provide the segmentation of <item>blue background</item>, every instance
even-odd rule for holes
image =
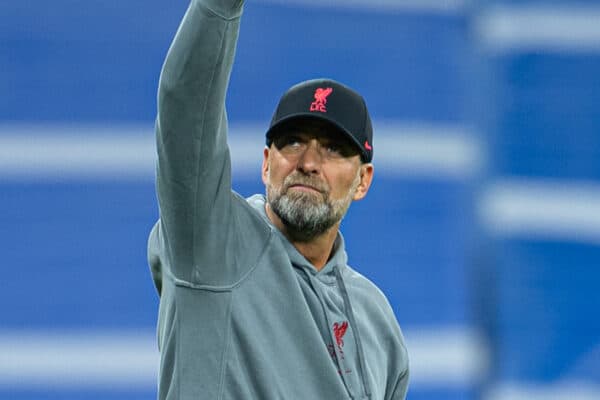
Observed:
[[[531,49],[502,53],[485,52],[473,26],[478,16],[492,6],[515,2],[481,2],[447,13],[394,10],[382,11],[273,5],[247,2],[228,100],[229,120],[266,127],[279,96],[290,85],[308,78],[327,76],[343,81],[365,95],[374,120],[464,127],[483,146],[487,167],[460,178],[399,174],[379,174],[367,199],[354,205],[342,226],[352,264],[378,284],[387,295],[405,332],[457,328],[479,332],[489,346],[490,367],[484,376],[453,387],[422,379],[411,389],[409,399],[483,399],[495,386],[514,383],[542,387],[567,380],[599,384],[600,308],[600,248],[597,242],[570,237],[558,239],[490,234],[477,213],[481,193],[488,185],[503,179],[597,184],[600,179],[600,89],[600,52]],[[3,180],[0,169],[0,242],[2,246],[0,305],[1,330],[13,332],[64,330],[153,330],[156,322],[157,300],[146,266],[146,237],[158,214],[151,180],[83,179],[60,182],[37,180]],[[52,2],[1,2],[0,7],[0,123],[39,127],[70,124],[108,127],[131,123],[151,126],[155,113],[157,83],[162,61],[187,3],[182,0],[170,1],[120,2],[59,0]],[[122,399],[153,398],[155,391],[146,387],[128,391],[13,387],[0,385],[0,397],[15,399]],[[256,178],[234,177],[235,189],[245,195],[263,191],[257,170]]]

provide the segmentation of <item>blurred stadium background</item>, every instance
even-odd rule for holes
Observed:
[[[368,199],[354,205],[343,226],[352,265],[374,280],[387,293],[405,333],[412,362],[411,400],[585,400],[600,399],[600,21],[599,1],[324,0],[248,0],[228,99],[236,191],[246,195],[263,191],[259,171],[263,135],[279,95],[291,84],[311,77],[328,76],[345,82],[363,92],[374,116],[376,180]],[[0,399],[154,399],[157,359],[154,334],[157,300],[145,262],[146,237],[157,216],[153,182],[153,127],[157,81],[164,55],[188,1],[107,1],[0,2],[0,240],[2,251],[0,295]]]

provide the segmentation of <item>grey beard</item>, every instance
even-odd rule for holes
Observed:
[[[326,190],[322,194],[300,193],[292,193],[284,192],[285,184],[278,190],[269,185],[267,187],[267,201],[274,212],[281,220],[285,226],[288,235],[294,240],[302,242],[307,242],[326,232],[343,218],[349,207],[354,193],[360,181],[360,177],[358,174],[347,197],[336,201],[331,201]],[[324,196],[320,202],[318,196]]]
[[[324,233],[341,220],[347,208],[336,208],[326,199],[322,202],[316,202],[314,199],[315,195],[307,194],[302,194],[292,195],[286,194],[273,196],[273,193],[268,193],[268,200],[271,208],[287,228],[287,232],[294,240],[306,242]]]

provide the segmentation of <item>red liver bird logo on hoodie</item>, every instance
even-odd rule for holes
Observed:
[[[339,348],[343,347],[344,344],[343,339],[348,327],[348,323],[349,322],[345,321],[341,323],[334,323],[333,328],[336,341],[337,344]]]
[[[327,102],[327,98],[333,91],[333,89],[329,87],[330,88],[317,88],[314,94],[315,101],[310,105],[310,111],[317,111],[325,113],[327,110],[325,105]]]

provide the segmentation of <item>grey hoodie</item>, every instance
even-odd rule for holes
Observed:
[[[153,278],[160,297],[158,339],[161,356],[158,399],[378,399],[405,399],[408,381],[408,360],[403,338],[394,314],[384,295],[367,279],[349,267],[341,233],[337,236],[332,257],[320,272],[304,258],[266,216],[264,196],[257,195],[245,200],[232,191],[230,160],[226,137],[227,125],[224,102],[236,45],[243,0],[193,0],[170,48],[160,77],[156,128],[158,157],[157,184],[160,218],[152,230],[148,245],[148,257]]]

